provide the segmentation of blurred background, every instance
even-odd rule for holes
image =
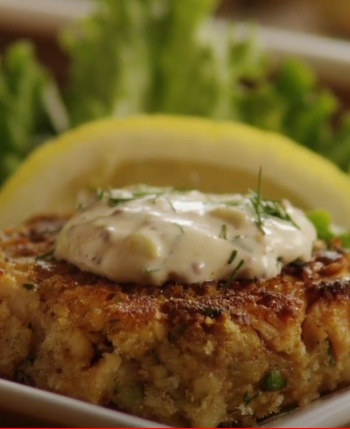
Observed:
[[[223,16],[233,14],[239,19],[248,20],[253,20],[261,24],[275,27],[316,34],[344,38],[350,37],[350,2],[346,0],[242,0],[223,0],[220,12]]]
[[[105,116],[122,116],[143,113],[159,113],[203,116],[219,120],[233,120],[283,134],[328,158],[345,171],[350,171],[350,0],[0,0],[0,185],[35,147],[70,128]],[[30,43],[16,43],[24,39]]]
[[[78,18],[88,14],[92,8],[93,0],[0,0],[0,53],[4,51],[8,45],[14,41],[28,36],[35,42],[39,59],[53,71],[61,84],[64,83],[67,72],[68,59],[59,47],[56,38],[58,30]],[[249,22],[260,24],[265,27],[287,30],[294,32],[310,34],[345,40],[350,39],[350,0],[221,0],[217,15],[224,19],[229,18],[239,22]],[[340,84],[331,77],[329,82],[338,92]],[[350,102],[348,94],[344,95],[345,100]],[[341,87],[347,92],[347,88]]]

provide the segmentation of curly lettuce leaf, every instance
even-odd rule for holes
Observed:
[[[66,100],[73,124],[77,124],[105,116],[115,115],[120,116],[145,111],[153,83],[153,64],[154,60],[153,43],[158,31],[159,21],[163,21],[164,11],[164,2],[160,0],[101,0],[96,3],[98,7],[95,13],[81,22],[77,29],[67,30],[62,33],[61,38],[63,47],[71,58],[70,80]]]
[[[271,79],[271,69],[254,36],[238,38],[234,26],[213,24],[212,17],[218,2],[213,0],[95,0],[96,11],[75,28],[65,31],[62,37],[63,47],[71,58],[70,82],[66,97],[67,105],[74,125],[106,116],[120,116],[141,113],[162,113],[203,116],[216,119],[238,120],[260,128],[277,132],[288,136],[299,143],[329,158],[345,171],[350,167],[350,113],[344,117],[335,128],[334,119],[339,111],[339,102],[331,91],[319,87],[315,73],[301,62],[293,59],[286,60]]]
[[[79,25],[78,29],[65,31],[62,37],[63,47],[71,58],[70,82],[66,100],[73,123],[77,124],[105,116],[119,116],[140,113],[166,113],[203,116],[221,119],[237,118],[237,83],[242,76],[262,73],[261,53],[251,40],[236,41],[232,35],[233,29],[229,28],[219,34],[219,42],[210,20],[217,4],[217,0],[111,0],[98,0],[96,11]]]
[[[68,125],[63,106],[60,101],[58,92],[53,81],[49,76],[46,70],[36,60],[33,47],[29,42],[18,42],[10,47],[1,59],[0,67],[0,149],[1,153],[0,162],[0,182],[4,180],[17,166],[26,155],[46,136],[63,131]]]
[[[318,152],[323,153],[327,150],[334,138],[334,133],[332,125],[333,117],[338,109],[338,102],[335,96],[329,91],[318,87],[315,74],[306,66],[299,61],[290,59],[283,62],[273,79],[267,77],[256,86],[244,89],[241,94],[240,109],[243,121],[263,129],[280,132],[307,147]]]
[[[286,60],[272,76],[266,54],[259,48],[254,33],[242,36],[233,25],[220,24],[212,19],[218,0],[95,0],[96,9],[89,17],[61,34],[62,45],[71,60],[70,73],[63,103],[54,81],[36,59],[31,44],[19,43],[11,47],[0,64],[0,147],[1,151],[0,170],[0,183],[32,149],[47,137],[61,132],[68,127],[106,116],[121,116],[142,113],[162,113],[203,116],[221,120],[236,120],[286,135],[303,145],[329,158],[346,172],[350,169],[350,112],[339,119],[340,103],[331,92],[320,87],[314,72],[297,60]]]

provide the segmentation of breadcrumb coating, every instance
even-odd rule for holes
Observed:
[[[280,275],[268,281],[234,281],[229,285],[210,282],[196,285],[166,284],[161,287],[117,284],[105,278],[81,271],[69,263],[55,260],[50,252],[53,248],[55,236],[67,219],[54,216],[38,216],[21,227],[4,230],[0,236],[0,376],[9,379],[174,426],[187,427],[251,427],[270,415],[299,406],[303,406],[322,395],[350,384],[350,256],[334,241],[330,250],[319,242],[311,262],[302,265],[294,264],[285,267]]]

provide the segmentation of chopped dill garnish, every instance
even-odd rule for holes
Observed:
[[[289,222],[297,228],[300,229],[300,227],[296,224],[287,211],[283,204],[283,202],[274,200],[267,200],[263,199],[261,203],[261,206],[264,214],[267,216],[275,217],[285,221]]]
[[[111,207],[115,207],[121,204],[135,200],[137,198],[132,197],[128,198],[116,198],[110,197],[108,201],[109,206]]]
[[[54,249],[51,250],[44,254],[40,255],[35,258],[36,261],[43,260],[44,260],[52,256],[53,256],[54,252]]]
[[[302,259],[298,258],[296,259],[290,263],[290,265],[298,267],[301,267],[305,265],[305,263]]]
[[[133,196],[136,198],[141,198],[147,196],[160,196],[165,194],[165,192],[161,190],[145,190],[143,191],[139,191],[133,192]]]
[[[101,189],[97,189],[96,192],[96,196],[97,200],[102,200],[104,195],[104,191]]]
[[[30,290],[31,290],[35,289],[35,285],[31,283],[25,283],[22,285],[25,289]]]
[[[213,319],[218,317],[222,314],[222,310],[220,309],[215,308],[211,307],[206,307],[201,311],[204,316],[207,317],[211,318]]]
[[[107,191],[98,190],[97,197],[99,200],[103,198],[106,192],[107,193],[109,206],[114,207],[124,203],[142,198],[148,196],[155,196],[156,198],[165,194],[164,190],[160,188],[153,187],[149,187],[144,185],[137,190],[133,192],[131,197],[113,197],[112,192],[109,188]]]
[[[262,168],[260,167],[258,179],[258,189],[256,193],[253,192],[251,198],[250,196],[250,201],[253,206],[256,213],[257,218],[256,223],[258,228],[263,235],[265,235],[265,232],[263,228],[263,216],[267,217],[268,216],[278,218],[282,220],[286,221],[290,223],[297,228],[300,229],[300,228],[294,221],[284,206],[282,201],[271,199],[263,199],[261,196],[262,172]]]
[[[228,287],[238,272],[244,264],[244,260],[242,259],[238,264],[231,274],[225,285],[227,287]]]
[[[220,203],[231,206],[236,206],[240,205],[240,201],[234,200],[229,200],[227,201],[223,201]]]
[[[172,201],[167,198],[168,203],[170,207],[172,210],[172,211],[176,212],[176,209],[173,204]]]
[[[224,223],[221,227],[221,231],[219,237],[220,238],[226,240],[227,240],[227,225],[225,224]]]
[[[155,273],[160,271],[160,268],[146,268],[145,271],[148,275],[149,274]]]
[[[250,398],[247,392],[245,392],[243,397],[243,401],[245,405],[247,405],[255,399],[260,396],[261,392],[256,393],[256,394],[251,397]]]
[[[168,189],[169,188],[164,188],[158,187],[142,184],[141,184],[136,187],[136,190],[132,194],[136,197],[140,197],[154,195],[163,195]]]
[[[174,222],[173,224],[179,228],[182,234],[186,233],[185,232],[185,231],[182,225],[179,224]]]
[[[264,232],[263,226],[261,210],[262,209],[261,204],[261,192],[262,172],[262,168],[261,166],[259,170],[258,181],[258,186],[257,193],[254,194],[250,199],[251,202],[255,210],[257,218],[256,223],[258,228],[263,235],[265,235],[265,230]]]
[[[172,343],[176,342],[181,335],[182,335],[185,330],[185,326],[181,325],[177,326],[176,325],[173,329],[168,332],[168,340],[171,344]]]
[[[235,259],[237,255],[237,250],[233,250],[230,256],[230,257],[227,262],[228,264],[232,264],[232,263]]]
[[[279,256],[276,260],[276,266],[277,268],[280,267],[281,264],[283,264],[283,257]]]

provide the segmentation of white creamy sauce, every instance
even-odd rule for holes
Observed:
[[[108,191],[100,194],[66,223],[57,239],[55,253],[56,258],[66,260],[82,269],[107,277],[118,282],[162,285],[166,281],[172,280],[187,283],[199,283],[211,280],[228,282],[234,278],[252,278],[269,279],[280,273],[283,265],[298,259],[305,262],[311,259],[313,243],[316,239],[316,230],[301,210],[295,208],[286,201],[277,202],[262,200],[256,195],[227,195],[205,194],[198,191],[177,191],[171,188],[153,188],[141,186]]]

